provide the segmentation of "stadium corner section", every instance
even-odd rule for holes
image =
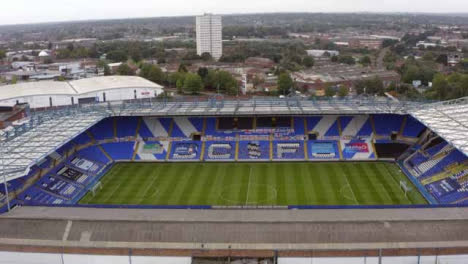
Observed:
[[[416,120],[409,116],[382,114],[373,115],[323,115],[299,117],[222,117],[216,118],[206,117],[113,117],[105,119],[78,136],[32,167],[30,174],[14,182],[9,182],[9,188],[18,190],[14,202],[19,205],[58,205],[75,206],[78,200],[95,185],[114,163],[123,161],[152,162],[224,162],[243,161],[257,162],[272,161],[278,162],[315,161],[354,161],[397,160],[402,170],[433,206],[467,205],[468,199],[468,178],[467,157]],[[34,179],[34,183],[26,188],[24,183],[30,183],[29,179]]]

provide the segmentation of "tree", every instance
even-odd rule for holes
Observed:
[[[124,51],[120,50],[115,50],[110,52],[109,52],[106,57],[108,59],[114,62],[122,62],[127,61],[128,57],[126,53]]]
[[[187,73],[188,71],[188,70],[185,64],[183,63],[182,63],[179,65],[178,72]]]
[[[449,84],[446,78],[443,74],[442,74],[439,73],[434,76],[432,89],[436,92],[435,95],[436,98],[432,98],[434,99],[438,99],[442,100],[446,98],[447,97],[447,93],[449,89]]]
[[[342,55],[338,56],[338,62],[341,63],[342,63],[350,65],[354,65],[356,63],[355,59],[351,56],[349,55],[345,55],[341,56]]]
[[[0,50],[0,60],[4,59],[5,57],[6,59],[6,52],[4,50]]]
[[[99,60],[101,61],[98,61],[96,65],[98,68],[102,68],[104,71],[104,75],[107,76],[111,75],[111,71],[109,66],[108,65],[105,61]]]
[[[135,72],[128,64],[124,63],[118,67],[116,71],[117,74],[120,75],[125,75],[130,76],[135,75]]]
[[[141,68],[140,75],[140,76],[149,80],[156,83],[163,83],[165,80],[165,76],[161,69],[158,66],[150,64],[143,64]]]
[[[200,56],[203,61],[212,61],[213,59],[210,53],[206,52],[204,52],[204,54],[203,52],[201,56]]]
[[[361,64],[364,66],[369,66],[371,63],[371,58],[369,56],[365,56],[361,58],[359,62]]]
[[[185,76],[184,84],[183,89],[184,87],[184,92],[192,94],[197,94],[201,91],[203,87],[203,83],[201,78],[199,75],[190,73],[187,73],[186,78]]]
[[[204,80],[206,76],[207,76],[209,72],[208,68],[204,67],[200,67],[197,72],[198,75]]]
[[[345,86],[341,86],[338,90],[338,96],[341,97],[346,97],[349,93],[349,91],[347,87]]]
[[[313,57],[311,56],[307,56],[303,59],[302,63],[305,67],[309,68],[314,66],[315,61]]]
[[[288,94],[293,87],[294,84],[292,78],[291,78],[289,73],[281,73],[278,78],[277,85],[278,85],[278,89],[280,93],[285,95]]]
[[[338,56],[334,55],[331,57],[331,62],[338,62]]]
[[[220,91],[230,95],[234,95],[237,94],[238,90],[238,83],[236,79],[228,72],[224,71],[218,71],[217,74],[217,84],[219,87]]]
[[[327,97],[331,97],[335,96],[336,92],[335,88],[332,85],[328,85],[325,89],[325,96]]]

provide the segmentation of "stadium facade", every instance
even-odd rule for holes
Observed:
[[[28,117],[1,132],[0,170],[6,181],[3,212],[17,206],[1,220],[17,230],[39,219],[49,229],[53,218],[76,222],[76,226],[68,227],[65,221],[65,230],[71,229],[70,241],[66,238],[60,243],[49,237],[50,247],[91,247],[109,250],[101,241],[128,241],[126,245],[112,244],[119,248],[179,248],[187,251],[153,253],[157,255],[196,255],[194,250],[205,249],[204,240],[208,247],[199,256],[227,256],[237,249],[240,256],[278,259],[278,249],[285,263],[299,263],[297,257],[301,256],[310,262],[317,252],[304,250],[334,249],[342,251],[323,255],[328,257],[348,249],[370,251],[355,253],[360,259],[367,254],[369,263],[382,260],[381,250],[409,248],[417,250],[407,254],[413,257],[465,254],[468,238],[456,233],[468,219],[464,217],[468,200],[468,102],[467,98],[439,103],[397,102],[385,99],[363,98],[348,100],[315,101],[297,98],[233,100],[214,97],[188,101],[147,98],[138,100],[72,105],[55,109],[31,109]],[[254,202],[219,204],[181,203],[149,204],[85,204],[81,201],[86,194],[100,192],[107,173],[118,162],[162,162],[181,166],[188,162],[234,163],[239,162],[269,163],[350,162],[378,162],[396,163],[406,179],[393,178],[393,184],[399,185],[398,192],[413,191],[424,197],[425,203],[390,204],[367,200],[355,192],[355,181],[336,185],[339,191],[333,195],[354,196],[354,201],[349,204],[328,204],[309,204],[282,204]],[[147,216],[157,222],[153,227],[146,226],[144,217],[134,224],[151,233],[149,240],[142,237],[120,237],[99,233],[89,222],[101,217],[125,233],[129,219],[122,215],[132,215],[131,211],[119,211],[118,216],[101,216],[97,211],[137,209],[141,215],[164,211],[164,216]],[[326,230],[345,228],[347,233],[359,225],[362,233],[377,232],[379,238],[353,236],[345,246],[332,239],[313,240],[314,234],[331,235]],[[300,228],[310,235],[302,236],[293,217],[312,217],[314,211],[304,210],[295,211],[286,209],[338,210],[339,217],[348,214],[340,224],[330,218],[337,217],[331,210],[322,212],[329,220],[314,219]],[[441,225],[433,235],[423,239],[407,237],[406,228],[416,229],[423,224]],[[154,231],[169,228],[171,221],[178,222],[183,233],[173,241],[170,235]],[[205,209],[217,209],[209,213],[219,233],[219,238],[206,235],[210,228],[209,219],[202,217]],[[370,193],[378,184],[388,188],[389,181],[376,182],[371,173],[364,172],[370,185]],[[386,228],[394,227],[395,237],[389,239],[384,230],[373,225],[387,219]],[[244,233],[261,232],[251,238],[252,243],[224,231]],[[380,212],[384,208],[391,214],[405,215],[422,209],[413,216],[395,219]],[[177,221],[180,212],[186,213],[202,222]],[[255,212],[252,217],[228,216],[234,207],[241,213]],[[441,242],[437,247],[455,249],[451,252],[434,251],[434,242]],[[447,210],[444,217],[429,216],[434,210]],[[285,230],[285,245],[273,230]],[[250,228],[242,222],[258,222],[259,226]],[[375,208],[372,216],[356,217]],[[136,242],[156,241],[160,244],[130,244]],[[271,185],[255,183],[253,188],[260,189]],[[40,246],[32,240],[25,245]],[[192,231],[192,240],[184,236]],[[179,245],[165,243],[170,241],[183,243]],[[20,231],[12,236],[24,237]],[[46,212],[53,217],[46,217],[40,213]],[[261,214],[271,215],[268,221]],[[288,260],[288,251],[295,260]],[[201,209],[188,212],[183,209]],[[41,234],[31,236],[38,240]],[[116,188],[110,195],[115,198]],[[61,233],[52,229],[51,234]],[[258,230],[263,225],[264,233]],[[165,193],[171,193],[169,186]],[[101,222],[104,229],[109,227]],[[394,177],[391,172],[386,177]]]

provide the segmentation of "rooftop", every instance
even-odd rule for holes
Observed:
[[[20,97],[25,97],[47,95],[70,95],[70,96],[83,94],[105,90],[129,88],[148,88],[161,89],[163,87],[140,77],[132,76],[106,76],[102,77],[88,78],[66,82],[54,81],[30,82],[26,82],[10,85],[2,86],[0,90],[0,101],[12,99]]]

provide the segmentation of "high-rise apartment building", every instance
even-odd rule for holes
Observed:
[[[221,16],[209,14],[204,14],[206,15],[196,17],[196,28],[197,50],[197,54],[201,56],[204,52],[210,53],[213,58],[217,60],[222,56],[222,21]]]

